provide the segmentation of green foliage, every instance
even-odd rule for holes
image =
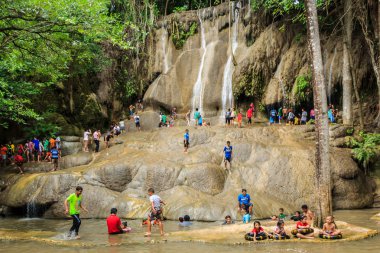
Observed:
[[[31,124],[28,124],[24,129],[25,133],[29,138],[38,137],[49,137],[60,131],[61,131],[61,127],[60,127],[49,119],[49,113],[45,114],[43,114],[39,120],[37,120]]]
[[[245,96],[254,98],[260,101],[262,99],[264,92],[265,84],[263,76],[261,73],[255,73],[249,72],[242,76],[239,83],[235,88],[234,86],[234,97],[238,97],[243,94]]]
[[[194,35],[196,33],[198,25],[196,22],[192,22],[187,30],[183,23],[174,23],[174,30],[172,36],[172,40],[176,48],[177,49],[181,49],[184,45],[189,37]]]
[[[294,94],[295,101],[298,105],[299,104],[310,101],[312,96],[312,84],[311,75],[301,75],[296,78],[296,80]]]
[[[113,15],[109,15],[107,7],[108,0],[93,1],[89,0],[48,0],[44,1],[34,0],[6,0],[2,2],[0,17],[0,121],[2,126],[6,126],[11,122],[24,124],[31,119],[40,120],[41,118],[35,110],[31,101],[39,95],[44,87],[54,86],[61,81],[89,70],[94,71],[101,69],[105,57],[102,52],[100,43],[107,40],[120,47],[126,49],[130,47],[129,43],[125,41],[125,34],[123,30],[123,24]],[[73,63],[79,67],[73,68]]]
[[[179,7],[174,7],[173,13],[179,13],[185,11],[189,10],[188,9],[188,6],[186,5]]]
[[[350,137],[348,143],[347,141],[347,145],[354,149],[352,149],[352,153],[355,159],[359,161],[363,166],[363,167],[367,169],[371,163],[378,159],[380,151],[380,134],[378,133],[364,133],[362,130],[359,134],[359,138]]]

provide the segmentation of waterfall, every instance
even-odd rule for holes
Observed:
[[[28,201],[27,205],[26,209],[27,207],[26,214],[27,218],[34,218],[38,216],[38,209],[36,205],[35,199],[34,197],[32,198]]]
[[[224,69],[223,78],[223,84],[221,97],[222,99],[222,116],[223,118],[228,108],[232,108],[233,104],[232,78],[234,70],[233,57],[234,54],[238,46],[238,25],[239,15],[239,11],[232,3],[232,8],[234,15],[234,22],[232,28],[232,35],[231,42],[232,52],[231,52]]]
[[[328,85],[327,96],[328,94],[328,101],[330,105],[331,103],[331,97],[332,83],[332,79],[333,67],[336,55],[337,49],[336,51],[336,46],[334,49],[334,52],[332,60],[330,64],[329,74]]]
[[[198,16],[200,23],[200,28],[201,34],[200,32],[201,40],[201,45],[203,53],[201,59],[199,70],[196,82],[195,83],[193,89],[192,106],[192,110],[194,113],[196,108],[199,108],[199,111],[204,117],[203,112],[203,98],[204,86],[202,80],[202,73],[203,71],[205,58],[207,50],[206,40],[205,35],[205,31],[201,14],[199,10],[198,15]]]
[[[162,46],[163,58],[163,73],[166,73],[168,71],[169,67],[167,54],[169,53],[167,51],[168,47],[167,43],[168,41],[168,33],[165,27],[161,28],[165,31],[162,32],[161,39]]]

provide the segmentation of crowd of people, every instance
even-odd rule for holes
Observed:
[[[277,225],[272,232],[265,231],[259,220],[253,221],[253,229],[247,234],[253,238],[253,241],[265,239],[277,239],[290,238],[285,229],[285,221],[289,220],[295,222],[294,228],[291,233],[296,237],[300,239],[314,239],[314,230],[312,229],[314,222],[314,213],[309,209],[307,205],[301,205],[302,213],[296,210],[295,214],[288,218],[283,208],[279,208],[279,214],[271,217],[272,221],[276,221]],[[149,197],[150,204],[148,217],[143,219],[141,225],[147,227],[147,231],[144,236],[151,236],[153,226],[157,225],[161,236],[165,235],[163,222],[167,219],[163,216],[164,210],[163,206],[166,204],[155,192],[153,188],[149,188],[147,192]],[[79,229],[81,225],[80,212],[81,208],[85,213],[89,211],[83,206],[82,199],[83,187],[77,186],[74,193],[70,194],[64,202],[65,209],[65,213],[72,217],[73,223],[67,236],[79,239]],[[109,216],[106,220],[107,230],[110,235],[130,232],[132,228],[128,227],[128,223],[121,220],[117,215],[117,208],[112,207]],[[246,189],[242,189],[242,193],[238,197],[238,212],[242,217],[242,223],[250,223],[253,212],[253,205],[249,194]],[[334,236],[341,235],[341,231],[338,229],[333,216],[327,216],[323,227],[319,233],[320,236]],[[190,227],[192,223],[189,215],[185,215],[178,218],[180,227]],[[225,225],[236,224],[230,215],[226,215],[224,222],[220,225]]]
[[[20,174],[24,174],[23,164],[29,162],[49,162],[53,164],[52,172],[58,170],[58,161],[61,156],[61,138],[57,135],[52,135],[50,138],[46,137],[41,140],[37,137],[26,141],[24,144],[18,144],[16,145],[11,142],[8,144],[3,144],[0,149],[1,155],[1,163],[3,167],[4,167],[10,164],[15,164]]]

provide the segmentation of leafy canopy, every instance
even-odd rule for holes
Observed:
[[[32,99],[40,93],[43,87],[52,86],[72,75],[69,69],[73,61],[86,68],[95,58],[99,58],[99,48],[101,42],[107,40],[124,48],[130,47],[125,41],[122,23],[117,21],[117,17],[109,14],[107,6],[108,0],[0,0],[1,7],[0,20],[0,125],[7,127],[9,122],[26,123],[28,119],[41,119],[37,112],[33,110]]]

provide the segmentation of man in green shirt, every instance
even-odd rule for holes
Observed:
[[[79,228],[81,224],[80,213],[80,208],[84,210],[85,212],[89,212],[88,211],[83,205],[82,207],[82,193],[83,189],[80,185],[76,187],[76,192],[72,194],[66,199],[64,203],[65,207],[65,214],[69,214],[73,219],[73,224],[71,228],[70,229],[69,236],[71,236],[73,231],[75,231],[75,239],[79,239],[80,238],[78,234],[79,232]]]

